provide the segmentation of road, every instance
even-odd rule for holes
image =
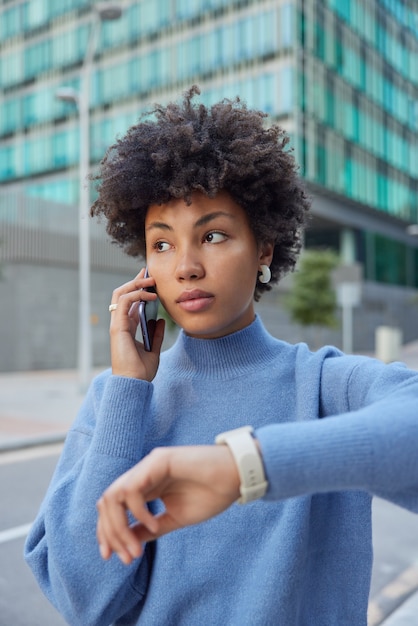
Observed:
[[[32,575],[22,558],[24,539],[28,525],[35,516],[56,463],[60,448],[59,444],[0,454],[0,626],[64,626],[65,622],[42,596]],[[375,559],[371,597],[385,600],[385,590],[387,596],[401,595],[403,586],[398,584],[405,572],[412,572],[414,581],[414,567],[418,560],[418,517],[406,511],[377,499],[374,505],[374,539]]]
[[[33,520],[35,516],[58,458],[59,446],[51,446],[43,448],[35,448],[12,453],[4,453],[0,455],[0,500],[1,504],[0,521],[0,626],[64,626],[65,622],[42,595],[32,574],[22,558],[25,535],[25,526]],[[6,536],[4,531],[14,529],[15,538]]]

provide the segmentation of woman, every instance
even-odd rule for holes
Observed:
[[[308,203],[281,129],[263,127],[264,115],[236,102],[223,101],[211,108],[192,104],[197,88],[192,88],[181,103],[156,108],[156,120],[142,121],[110,148],[101,165],[99,194],[91,213],[106,216],[108,232],[131,254],[146,257],[149,278],[142,269],[135,279],[116,289],[112,295],[110,336],[112,369],[97,377],[67,438],[64,451],[26,545],[26,557],[46,595],[71,625],[143,624],[186,625],[365,625],[372,558],[370,507],[374,493],[418,512],[418,420],[416,414],[418,375],[399,364],[387,366],[372,359],[344,355],[330,346],[313,353],[303,344],[293,346],[270,336],[255,313],[253,302],[295,264]],[[182,330],[173,348],[160,354],[164,330],[163,320],[157,323],[151,351],[135,340],[137,302],[155,300],[154,286],[163,305]]]

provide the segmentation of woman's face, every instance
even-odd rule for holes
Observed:
[[[173,320],[191,336],[206,339],[224,336],[248,326],[254,319],[253,296],[260,264],[270,265],[273,249],[272,245],[258,246],[244,210],[225,192],[220,192],[213,200],[196,191],[192,197],[192,203],[189,207],[182,199],[175,199],[164,205],[151,205],[147,212],[145,223],[147,266],[150,274],[155,280],[158,294],[163,305]]]

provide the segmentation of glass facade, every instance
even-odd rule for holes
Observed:
[[[410,222],[417,222],[418,191],[417,187],[418,135],[417,95],[418,87],[418,25],[412,10],[403,2],[372,2],[328,0],[324,2],[305,3],[306,10],[299,14],[299,29],[304,51],[304,60],[299,79],[305,133],[301,138],[301,151],[305,178],[354,200]]]
[[[418,4],[404,0],[377,0],[366,2],[362,0],[307,0],[298,4],[297,17],[297,37],[299,44],[297,92],[296,101],[299,107],[298,126],[298,153],[305,178],[313,184],[372,212],[406,224],[418,222],[418,183],[417,174],[418,150]],[[418,268],[414,246],[365,229],[360,234],[366,243],[362,249],[366,251],[365,278],[385,283],[418,286]]]
[[[95,57],[90,97],[91,111],[91,161],[96,163],[119,134],[124,133],[153,102],[171,99],[196,82],[202,87],[202,99],[206,104],[238,95],[252,107],[262,109],[289,130],[305,179],[318,190],[324,189],[338,199],[375,212],[376,221],[382,216],[408,223],[418,222],[418,185],[418,9],[414,0],[197,0],[120,0],[121,19],[103,23]],[[75,204],[78,192],[79,131],[76,107],[57,100],[54,94],[62,86],[80,89],[79,75],[90,37],[94,2],[83,0],[0,0],[0,185],[24,187],[26,194]],[[380,270],[377,257],[366,264],[369,279],[418,285],[417,253],[405,243],[393,242],[406,247],[407,253],[385,254],[388,247],[378,235],[365,230],[361,237],[375,239],[363,248],[382,252],[381,259],[398,259],[405,267],[398,275]]]
[[[197,80],[206,84],[202,98],[207,103],[239,94],[250,105],[264,110],[276,117],[290,115],[293,107],[293,59],[291,53],[293,7],[289,3],[219,0],[195,1],[142,0],[134,2],[120,2],[123,12],[120,21],[102,23],[90,96],[92,161],[97,161],[119,133],[124,132],[155,99],[163,100],[167,91],[178,92]],[[55,99],[55,93],[61,85],[79,90],[79,72],[86,53],[91,25],[91,3],[80,0],[52,3],[41,0],[13,1],[0,4],[0,84],[1,88],[0,145],[0,182],[25,181],[32,194],[36,190],[59,201],[72,189],[68,202],[76,201],[77,186],[68,185],[68,173],[62,179],[62,190],[56,180],[49,190],[47,183],[34,183],[31,178],[60,172],[78,163],[78,122],[76,108]]]

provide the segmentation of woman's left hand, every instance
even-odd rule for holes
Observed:
[[[130,470],[117,479],[104,493],[97,505],[99,515],[97,527],[97,536],[102,557],[107,560],[115,551],[124,564],[130,564],[133,559],[142,555],[142,542],[153,540],[174,530],[204,521],[222,512],[240,497],[240,480],[236,464],[228,446],[209,445],[207,446],[194,446],[157,448]],[[145,503],[160,498],[165,506],[165,511],[154,517]],[[127,514],[129,510],[139,523],[129,527]]]

